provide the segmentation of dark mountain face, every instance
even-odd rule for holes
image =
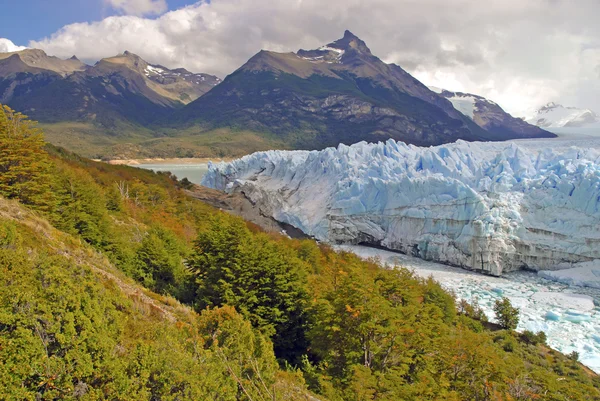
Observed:
[[[467,114],[478,125],[489,132],[497,135],[505,139],[534,138],[549,138],[556,137],[556,135],[544,130],[521,119],[513,117],[502,109],[499,105],[492,101],[480,96],[472,94],[459,92],[452,92],[442,89],[440,95],[450,100],[460,108],[461,104],[470,109]]]
[[[0,54],[0,101],[42,122],[49,123],[68,121],[78,121],[93,122],[109,129],[116,128],[122,123],[146,126],[199,97],[218,83],[218,78],[204,74],[194,74],[183,69],[171,70],[161,66],[149,64],[134,54],[126,52],[118,56],[102,60],[93,66],[86,66],[75,57],[65,60],[47,56],[42,50],[29,49],[20,52]]]
[[[462,139],[469,140],[495,140],[508,139],[503,132],[487,131],[455,109],[447,99],[433,92],[397,65],[385,63],[373,55],[365,43],[347,30],[343,38],[314,50],[301,50],[296,53],[280,53],[261,51],[209,93],[175,113],[165,124],[172,127],[195,126],[205,129],[221,127],[243,128],[273,134],[295,148],[319,148],[364,140],[375,141],[391,138],[419,145],[434,145]]]

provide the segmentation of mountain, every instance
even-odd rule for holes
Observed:
[[[587,109],[581,109],[573,107],[566,107],[560,104],[550,102],[535,112],[534,116],[527,119],[526,121],[532,124],[545,128],[579,128],[590,127],[596,125],[600,128],[600,118],[594,111]]]
[[[513,117],[502,109],[498,104],[481,96],[468,93],[456,92],[430,87],[430,89],[438,93],[442,96],[449,100],[456,109],[469,118],[474,121],[477,125],[491,133],[510,138],[548,138],[557,136],[553,134],[527,122],[522,119]]]
[[[198,132],[218,127],[243,128],[274,135],[285,140],[293,148],[319,148],[364,140],[372,142],[391,138],[419,145],[433,145],[462,139],[471,140],[501,140],[528,135],[506,131],[486,131],[454,108],[451,102],[429,89],[397,65],[385,63],[373,55],[365,43],[347,30],[343,38],[314,50],[300,50],[296,53],[281,53],[261,51],[206,95],[176,112],[167,120],[166,125],[173,127],[196,127]]]
[[[75,57],[65,60],[49,56],[39,49],[27,49],[21,51],[0,54],[0,100],[44,123],[84,122],[93,123],[109,131],[116,131],[124,126],[147,126],[156,119],[167,115],[174,109],[179,108],[204,94],[219,82],[219,78],[206,74],[194,74],[184,69],[171,70],[159,65],[149,64],[138,56],[127,51],[117,56],[100,60],[93,66],[87,66]]]
[[[41,73],[45,71],[52,71],[64,77],[69,75],[77,71],[83,71],[87,66],[74,56],[70,59],[64,60],[52,56],[48,56],[44,51],[37,49],[26,49],[20,51],[5,53],[0,53],[0,61],[6,61],[1,64],[6,65],[20,66],[21,72],[17,69],[13,71],[8,70],[4,70],[0,73],[2,77],[6,78],[12,73],[24,72]]]
[[[362,141],[376,142],[390,138],[418,145],[437,145],[462,139],[470,141],[505,140],[515,138],[550,136],[542,130],[532,128],[486,103],[477,108],[485,111],[471,119],[455,109],[451,101],[428,88],[397,65],[385,63],[371,53],[365,42],[347,30],[342,38],[313,50],[300,50],[294,53],[259,52],[222,82],[216,77],[149,63],[129,51],[99,61],[93,66],[86,65],[75,57],[65,60],[50,56],[38,49],[26,49],[0,54],[0,101],[41,122],[51,142],[94,158],[241,156],[258,150],[277,149],[317,149]],[[16,46],[4,45],[6,49],[17,50]]]

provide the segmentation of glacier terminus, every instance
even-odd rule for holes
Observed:
[[[261,212],[298,228],[319,240],[337,244],[363,244],[380,246],[425,259],[497,276],[505,272],[523,269],[550,270],[600,258],[600,153],[597,149],[571,146],[545,148],[542,141],[531,147],[514,142],[458,142],[434,147],[418,147],[389,139],[386,143],[343,145],[318,151],[273,151],[259,152],[228,163],[209,164],[209,169],[202,182],[204,186],[231,192],[241,192],[260,208]]]

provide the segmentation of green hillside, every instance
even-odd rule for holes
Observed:
[[[263,233],[258,227],[188,197],[182,189],[188,185],[170,175],[94,162],[44,143],[40,132],[22,116],[4,107],[0,117],[0,398],[10,400],[370,400],[600,400],[600,379],[571,357],[548,349],[542,335],[520,334],[485,323],[476,307],[457,302],[433,280],[422,280],[406,269],[389,270],[373,261],[363,261],[352,254],[338,253],[311,240],[293,240],[280,235]]]

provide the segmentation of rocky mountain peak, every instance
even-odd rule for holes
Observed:
[[[11,59],[12,67],[14,73],[21,72],[40,73],[46,71],[52,71],[64,76],[70,75],[76,71],[81,71],[85,69],[86,65],[78,60],[73,58],[65,60],[52,56],[47,55],[46,52],[40,49],[32,49],[29,48],[10,53],[0,53],[0,60],[6,60]],[[15,62],[16,58],[20,60],[21,64]]]
[[[354,50],[360,53],[371,55],[371,51],[367,46],[365,42],[348,30],[345,30],[343,38],[337,40],[326,46],[336,48],[346,51]]]

